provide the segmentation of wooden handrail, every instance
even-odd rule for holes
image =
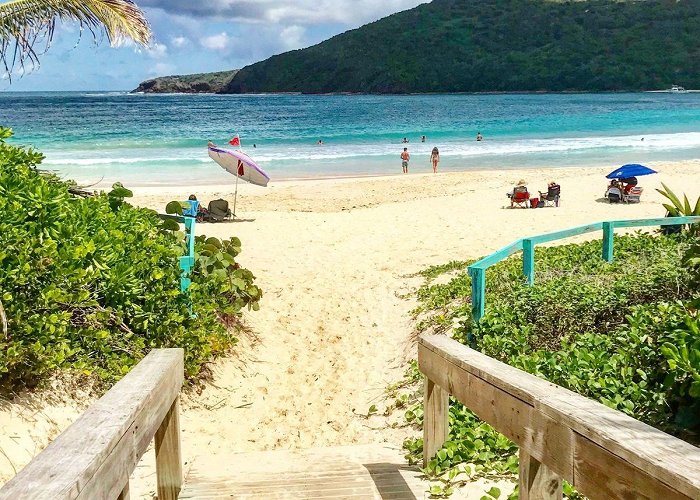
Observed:
[[[535,263],[534,254],[535,245],[602,230],[603,234],[603,245],[602,258],[610,263],[613,259],[613,238],[615,228],[681,225],[700,223],[700,216],[679,216],[673,217],[624,220],[617,220],[593,223],[557,231],[520,239],[470,265],[468,269],[472,283],[472,317],[475,323],[481,320],[485,311],[485,270],[519,251],[522,251],[523,267],[523,273],[529,286],[534,284]]]
[[[482,419],[520,446],[520,499],[553,499],[562,497],[561,481],[566,480],[580,492],[593,500],[622,498],[655,500],[700,499],[700,449],[597,402],[498,361],[444,336],[421,336],[418,346],[418,365],[426,380],[424,419],[424,465],[428,462],[441,447],[448,435],[448,395],[452,395]]]
[[[128,499],[129,477],[155,436],[158,500],[173,500],[178,497],[182,482],[179,421],[179,393],[184,377],[182,349],[157,349],[152,351],[134,368],[62,433],[0,490],[0,500],[37,499],[55,500],[64,499]]]

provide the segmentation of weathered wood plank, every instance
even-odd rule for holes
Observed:
[[[521,448],[519,452],[519,500],[559,500],[563,499],[562,479],[545,465],[536,460]]]
[[[584,436],[594,443],[638,469],[693,499],[700,499],[700,448],[663,432],[620,412],[611,409],[602,404],[574,393],[574,397],[561,393],[553,393],[535,406],[550,416],[554,415],[577,434]]]
[[[566,478],[571,478],[573,473],[573,437],[570,429],[560,425],[548,416],[535,411],[532,405],[447,361],[438,354],[428,349],[424,345],[419,345],[418,364],[422,373],[455,397],[481,418],[537,459],[548,464],[551,469]]]
[[[528,374],[528,379],[524,380],[521,376],[524,372],[476,351],[443,335],[424,335],[419,338],[419,354],[421,346],[438,354],[445,360],[505,391],[523,401],[532,404],[540,397],[544,397],[548,395],[559,386]]]
[[[573,450],[572,433],[578,433],[633,467],[689,498],[700,499],[700,449],[601,404],[493,359],[443,336],[423,336],[419,341],[419,366],[424,373],[460,400],[481,417],[524,448],[530,454],[569,481],[573,479],[572,471],[556,463],[560,452],[552,453],[549,457],[522,445],[524,421],[519,415],[529,410],[528,425],[540,432],[544,423],[569,432],[562,437],[567,441],[566,449]],[[555,438],[544,437],[550,447]],[[527,404],[527,408],[518,404],[517,400]],[[544,431],[555,435],[557,431]],[[468,392],[463,388],[471,386]],[[468,394],[478,388],[474,394]]]
[[[183,477],[180,441],[179,408],[179,397],[176,398],[155,435],[155,444],[158,500],[177,500],[182,484]]]
[[[128,481],[127,481],[126,485],[122,490],[120,494],[117,498],[117,500],[130,500],[130,485]]]
[[[428,378],[426,377],[424,387],[424,419],[423,428],[424,432],[423,451],[423,466],[426,467],[429,461],[434,457],[435,453],[441,449],[444,442],[448,439],[449,433],[449,394],[443,389]]]
[[[659,479],[648,474],[582,436],[577,434],[575,438],[575,462],[574,477],[572,483],[577,490],[591,499],[614,499],[612,498],[643,500],[687,500],[691,498],[697,499],[699,496],[690,497],[663,483]]]
[[[183,380],[183,349],[161,349],[152,351],[126,376],[84,413],[43,451],[0,490],[0,499],[44,498],[59,499],[74,499],[115,498],[121,493],[137,463],[178,394]]]

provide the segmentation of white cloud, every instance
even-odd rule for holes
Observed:
[[[145,50],[151,58],[156,59],[162,59],[168,56],[168,49],[167,45],[155,42]]]
[[[150,70],[148,75],[157,76],[166,76],[175,73],[175,66],[169,63],[161,62],[157,62]]]
[[[171,41],[172,45],[179,48],[189,44],[190,40],[187,38],[183,36],[176,36],[171,39]]]
[[[298,49],[304,47],[304,37],[306,33],[306,28],[297,25],[293,25],[283,29],[280,33],[280,39],[286,50]]]
[[[200,40],[201,45],[206,48],[211,50],[215,50],[222,51],[227,50],[230,46],[231,42],[231,38],[226,32],[222,32],[222,33],[205,37]]]
[[[140,0],[139,5],[159,9],[170,14],[190,16],[196,18],[213,18],[217,19],[256,22],[260,21],[287,24],[293,23],[306,26],[324,23],[339,23],[354,27],[380,18],[399,11],[409,9],[426,2],[423,0],[385,0],[381,2],[374,0],[287,0],[283,3],[279,0],[209,0],[205,2],[193,2],[189,0]]]

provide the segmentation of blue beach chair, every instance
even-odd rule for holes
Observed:
[[[189,204],[189,208],[183,210],[183,215],[187,217],[192,217],[196,218],[199,210],[199,201],[195,200],[188,200],[182,203],[185,204]]]

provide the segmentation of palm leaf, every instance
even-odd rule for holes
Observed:
[[[150,27],[142,11],[130,0],[12,0],[0,4],[0,60],[10,79],[13,68],[18,65],[23,69],[26,63],[31,63],[33,67],[39,63],[36,45],[44,42],[46,50],[50,46],[57,20],[66,21],[74,21],[80,24],[81,30],[86,27],[96,40],[99,33],[105,33],[112,46],[126,39],[130,39],[141,45],[147,45],[151,37]]]
[[[700,215],[700,197],[697,198],[699,199],[697,199],[693,213],[693,215]]]
[[[689,199],[688,199],[687,195],[684,194],[684,211],[683,213],[688,216],[689,216],[693,215],[692,210]]]
[[[675,194],[663,183],[662,184],[663,190],[657,189],[657,191],[672,202],[679,212],[683,212],[683,205]]]
[[[671,216],[680,216],[680,214],[677,208],[672,205],[666,203],[662,203],[662,205],[668,212]]]

